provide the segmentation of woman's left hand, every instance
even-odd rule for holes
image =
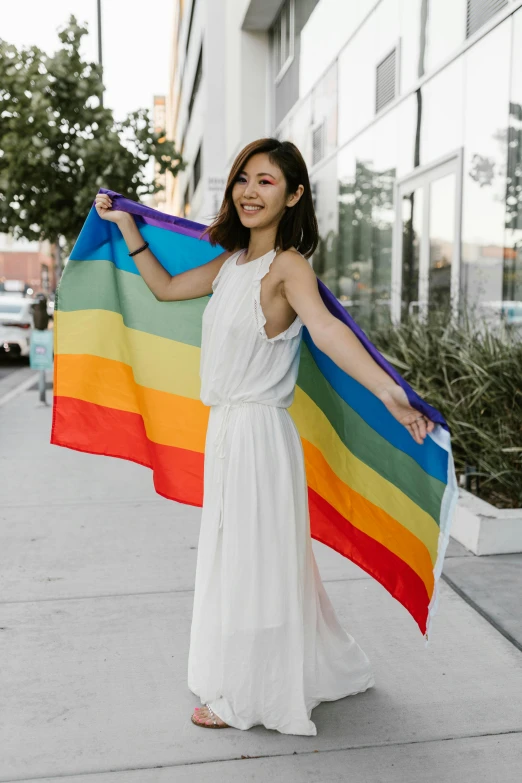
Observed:
[[[432,431],[435,425],[433,421],[429,419],[410,405],[406,394],[403,388],[399,384],[382,391],[378,396],[390,412],[400,423],[404,425],[417,443],[422,444],[428,432]]]

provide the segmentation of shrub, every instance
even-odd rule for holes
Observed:
[[[466,465],[474,465],[480,480],[480,496],[500,508],[522,507],[522,341],[505,332],[482,328],[478,331],[466,315],[459,325],[451,324],[444,313],[432,313],[428,323],[413,317],[398,326],[381,327],[370,334],[372,341],[418,393],[443,414],[450,428],[457,474],[464,472]]]

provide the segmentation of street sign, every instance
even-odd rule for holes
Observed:
[[[30,367],[34,369],[39,369],[44,370],[53,368],[53,330],[39,330],[33,329],[30,344]]]

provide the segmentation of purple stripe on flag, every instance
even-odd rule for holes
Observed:
[[[207,226],[188,219],[166,214],[160,211],[129,199],[114,191],[100,187],[99,192],[109,195],[113,201],[114,208],[131,214],[140,216],[144,221],[147,224],[162,228],[208,242],[210,241],[208,235],[202,236],[202,232],[207,228]]]

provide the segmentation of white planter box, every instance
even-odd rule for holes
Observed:
[[[522,552],[522,508],[516,509],[499,509],[459,487],[459,496],[450,533],[452,537],[476,555],[484,555],[518,553]]]

